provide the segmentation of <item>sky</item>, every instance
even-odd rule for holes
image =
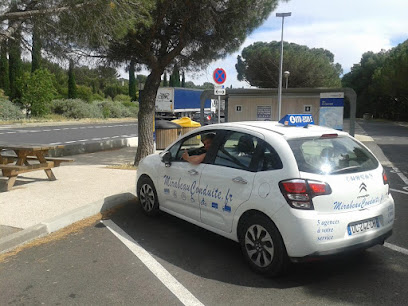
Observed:
[[[359,63],[363,53],[370,51],[377,53],[383,49],[388,50],[408,39],[408,0],[291,0],[286,3],[282,2],[266,21],[247,38],[239,51],[223,59],[215,61],[200,73],[186,74],[186,81],[193,81],[197,86],[206,82],[214,83],[212,76],[215,68],[222,68],[226,71],[227,77],[225,84],[228,88],[231,84],[234,88],[251,87],[248,83],[238,81],[235,66],[237,59],[243,48],[257,41],[269,42],[274,40],[281,41],[282,19],[276,17],[276,13],[291,12],[293,16],[285,18],[284,27],[284,41],[308,46],[310,48],[323,48],[333,52],[335,63],[340,63],[345,73],[349,72],[353,64]]]

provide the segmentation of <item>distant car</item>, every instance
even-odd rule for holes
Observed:
[[[382,243],[391,235],[394,221],[394,201],[389,191],[388,179],[382,166],[368,148],[345,132],[309,124],[303,127],[286,126],[287,122],[300,122],[302,119],[290,118],[285,124],[269,121],[239,122],[207,125],[185,135],[169,146],[160,154],[149,155],[140,162],[137,173],[137,194],[144,212],[148,215],[155,215],[161,210],[240,243],[243,254],[250,266],[257,272],[274,276],[282,274],[290,261],[295,262],[313,260],[320,257],[363,249]],[[191,156],[200,146],[200,138],[208,133],[214,133],[215,137],[203,163],[195,166],[181,159],[182,152],[187,149]]]
[[[213,113],[211,112],[204,112],[204,116],[203,117],[204,121],[202,125],[206,125],[211,124],[213,123],[212,119],[213,117]],[[197,112],[193,114],[192,120],[197,122],[201,123],[200,118],[200,112]]]

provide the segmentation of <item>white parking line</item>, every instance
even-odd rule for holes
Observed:
[[[406,255],[408,255],[408,249],[403,248],[386,242],[385,241],[384,246],[398,252],[402,253]]]
[[[407,186],[408,184],[408,178],[396,167],[392,167],[394,173],[396,173]]]
[[[404,193],[402,194],[407,194],[408,196],[408,192],[407,191],[403,191],[391,188],[389,189],[394,192]]]
[[[143,248],[125,232],[112,221],[110,220],[103,220],[102,223],[143,262],[148,269],[185,305],[203,305],[199,300],[180,283],[158,262]]]

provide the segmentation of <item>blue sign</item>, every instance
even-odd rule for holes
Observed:
[[[328,127],[339,130],[343,129],[344,100],[344,92],[333,93],[321,93],[320,96],[319,121],[319,125]]]
[[[314,124],[314,122],[313,118],[311,114],[288,114],[282,118],[282,119],[278,122],[285,125],[286,126],[296,126],[301,127],[305,126],[309,124]]]

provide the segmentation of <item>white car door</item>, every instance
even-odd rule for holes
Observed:
[[[213,164],[207,165],[202,171],[199,187],[197,192],[200,204],[201,218],[202,223],[227,232],[231,232],[233,219],[235,213],[238,207],[249,199],[252,191],[253,183],[256,172],[251,171],[251,167],[254,163],[252,159],[259,138],[244,133],[231,131],[227,133],[223,142],[216,153]]]
[[[159,200],[161,209],[170,213],[198,221],[200,220],[200,216],[198,196],[195,191],[198,186],[202,170],[206,165],[204,164],[194,165],[184,161],[181,157],[184,150],[188,150],[192,154],[200,154],[204,152],[200,141],[201,135],[194,135],[189,137],[184,138],[169,149],[172,156],[171,166],[167,167],[162,167],[159,180],[160,196]]]

